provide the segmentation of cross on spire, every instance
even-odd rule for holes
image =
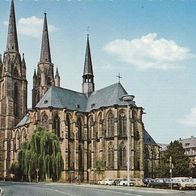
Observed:
[[[118,79],[118,83],[120,83],[120,79],[122,78],[120,74],[120,73],[116,76]]]

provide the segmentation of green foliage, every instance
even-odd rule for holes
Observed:
[[[104,168],[104,162],[102,160],[98,159],[96,161],[95,159],[94,165],[95,171],[97,174],[101,174],[103,172]]]
[[[62,159],[60,147],[58,138],[54,132],[50,132],[50,131],[42,127],[39,127],[39,128],[35,130],[33,136],[32,134],[32,139],[24,143],[20,152],[19,151],[18,160],[19,166],[18,170],[22,171],[22,174],[25,180],[36,180],[37,173],[35,169],[39,169],[38,173],[39,177],[39,180],[44,181],[48,178],[52,178],[54,182],[55,181],[60,179],[61,174],[62,169],[63,171],[63,159]]]
[[[174,167],[173,169],[172,176],[175,177],[186,176],[190,176],[191,172],[189,165],[189,163],[190,161],[188,156],[183,153],[185,152],[184,150],[181,143],[178,141],[173,141],[175,142],[171,142],[167,149],[163,154],[162,159],[161,157],[160,164],[158,170],[158,176],[161,177],[170,177],[170,155],[172,158],[172,162]]]

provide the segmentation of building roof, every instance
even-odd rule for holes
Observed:
[[[116,104],[121,105],[125,105],[125,103],[120,100],[121,96],[128,94],[120,83],[116,83],[114,84],[94,92],[88,97],[83,93],[78,92],[58,87],[52,86],[46,93],[38,103],[35,108],[45,108],[49,107],[60,108],[66,108],[71,110],[75,110],[84,112],[88,112],[94,109],[98,109],[101,107],[106,107],[116,105]],[[129,104],[135,105],[135,101],[133,101]]]
[[[38,108],[46,108],[50,107],[59,108],[66,108],[72,110],[83,111],[87,110],[86,109],[87,98],[85,94],[70,90],[54,86],[52,86],[45,94],[35,107]]]
[[[127,104],[120,99],[120,98],[128,93],[126,91],[124,88],[121,84],[122,83],[116,83],[109,86],[94,92],[88,97],[83,93],[78,92],[67,89],[61,88],[62,87],[51,86],[50,88],[41,99],[36,106],[36,108],[46,108],[50,107],[62,109],[65,108],[70,110],[74,110],[84,112],[88,112],[94,109],[98,109],[102,107],[107,107],[115,105],[125,105]],[[21,126],[29,122],[28,116],[25,116],[20,122],[17,126],[17,127]],[[130,101],[130,105],[136,106],[134,101]],[[151,137],[147,133],[146,136]],[[150,140],[154,141],[153,139]]]
[[[27,113],[23,118],[16,126],[16,128],[17,128],[24,125],[29,123],[29,115]]]
[[[184,149],[192,148],[196,148],[196,137],[191,136],[190,138],[181,139],[180,137],[179,142],[181,142]]]
[[[151,136],[145,129],[144,132],[144,144],[151,145],[157,145],[157,144]]]

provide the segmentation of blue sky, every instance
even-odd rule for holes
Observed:
[[[84,61],[87,27],[89,26],[90,39],[96,89],[99,89],[118,81],[117,76],[119,72],[122,77],[121,82],[130,95],[134,93],[136,104],[145,108],[146,113],[143,117],[146,129],[158,143],[167,143],[175,139],[184,138],[192,136],[196,136],[196,42],[196,0],[166,0],[168,1],[155,0],[89,0],[15,0],[15,7],[18,26],[18,32],[20,52],[24,52],[27,64],[28,86],[28,105],[31,106],[31,99],[32,79],[33,71],[39,61],[43,18],[44,13],[46,10],[49,24],[52,60],[56,68],[58,66],[61,78],[61,86],[81,92],[82,74]],[[7,29],[7,24],[10,2],[7,0],[0,0],[0,54],[4,52],[6,47]]]

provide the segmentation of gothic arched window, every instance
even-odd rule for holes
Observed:
[[[114,148],[111,142],[108,146],[108,169],[113,169],[114,167]]]
[[[82,140],[82,125],[81,118],[78,118],[77,122],[78,132],[78,140]]]
[[[68,139],[72,138],[71,137],[71,129],[69,116],[67,114],[66,119],[67,127],[68,135]]]
[[[92,139],[93,133],[93,118],[91,116],[90,120],[89,133],[89,137],[88,135],[89,139]]]
[[[122,168],[126,168],[127,158],[126,149],[126,145],[125,147],[123,142],[122,142],[119,147],[119,158],[118,156],[119,163],[119,167]]]
[[[107,118],[108,124],[108,137],[113,137],[114,135],[114,115],[110,112],[108,115],[108,120]]]
[[[58,137],[60,137],[60,119],[58,115],[56,114],[53,120],[53,129]]]
[[[13,95],[14,107],[14,115],[17,116],[19,115],[19,93],[18,84],[16,83],[14,83]]]
[[[81,145],[79,145],[78,150],[78,165],[79,171],[82,171],[83,169],[83,154]]]
[[[99,137],[103,137],[102,123],[102,116],[101,113],[98,117],[98,135]]]
[[[119,136],[124,137],[128,134],[126,134],[127,131],[126,128],[127,130],[126,125],[126,121],[127,121],[126,117],[124,113],[121,113],[119,116]]]
[[[42,117],[42,126],[43,126],[47,128],[49,127],[49,123],[48,116],[44,113]]]

